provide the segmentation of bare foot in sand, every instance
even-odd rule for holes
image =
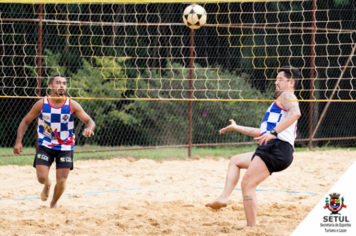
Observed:
[[[42,201],[46,201],[48,199],[51,185],[51,181],[48,179],[47,183],[48,181],[48,183],[44,185],[44,187],[40,197]]]
[[[50,208],[54,208],[52,209],[58,208],[57,205],[57,203],[55,203],[51,202],[50,207]]]
[[[206,207],[210,207],[210,208],[218,210],[219,209],[227,206],[228,204],[228,199],[226,199],[219,197],[219,198],[212,202],[205,205]]]

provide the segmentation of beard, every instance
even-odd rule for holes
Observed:
[[[65,90],[63,89],[58,89],[57,92],[58,97],[59,96],[63,96],[65,94]]]

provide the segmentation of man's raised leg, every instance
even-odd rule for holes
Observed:
[[[240,174],[240,169],[246,169],[250,166],[252,156],[255,152],[248,152],[250,153],[246,153],[238,155],[233,156],[230,160],[229,164],[226,178],[225,187],[222,194],[214,201],[205,205],[206,207],[210,207],[214,209],[219,209],[228,205],[228,200],[233,190],[238,182]]]
[[[257,198],[255,192],[255,190],[260,183],[267,178],[270,174],[269,170],[265,164],[259,156],[255,156],[248,168],[247,171],[242,180],[241,185],[243,197],[243,204],[247,222],[247,226],[256,226],[257,220]]]
[[[37,178],[39,183],[44,184],[44,187],[40,197],[42,201],[46,201],[48,198],[50,190],[51,184],[51,182],[48,176],[49,174],[49,167],[44,165],[36,165],[36,170]]]
[[[57,169],[56,176],[57,183],[56,184],[54,191],[53,198],[50,205],[51,208],[57,208],[57,202],[63,193],[65,189],[66,185],[66,181],[68,177],[70,169],[68,168],[64,168],[66,169]]]

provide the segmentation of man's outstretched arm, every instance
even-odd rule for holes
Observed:
[[[249,136],[254,137],[259,137],[260,135],[260,129],[256,128],[241,126],[237,125],[234,120],[230,119],[232,120],[228,120],[232,123],[230,125],[220,130],[219,133],[222,134],[227,131],[232,131],[234,130]]]

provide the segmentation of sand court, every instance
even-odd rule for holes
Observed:
[[[246,170],[242,170],[240,180],[232,194],[228,206],[218,211],[205,207],[206,203],[210,202],[219,196],[224,186],[229,159],[215,157],[197,158],[193,160],[170,160],[158,162],[146,159],[136,161],[132,158],[117,158],[110,160],[77,161],[69,176],[65,193],[58,203],[59,209],[49,209],[49,204],[52,198],[54,184],[52,184],[49,200],[42,202],[39,198],[43,187],[36,180],[35,169],[31,166],[0,166],[1,185],[0,190],[0,235],[290,235],[318,202],[356,159],[356,152],[343,150],[300,152],[295,153],[293,163],[287,170],[272,175],[258,187],[257,195],[259,204],[258,213],[258,227],[252,228],[246,226],[240,187],[241,179]],[[55,169],[53,165],[50,174],[51,180],[55,183]]]

